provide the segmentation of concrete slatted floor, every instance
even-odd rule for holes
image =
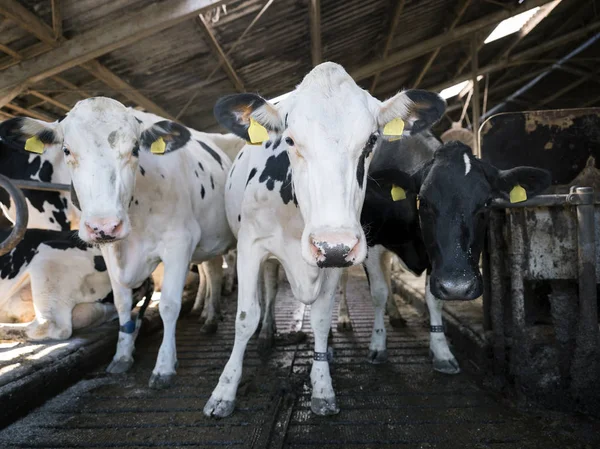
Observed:
[[[389,364],[374,366],[366,362],[372,322],[372,310],[366,282],[360,270],[352,269],[348,292],[354,332],[341,334],[335,331],[332,342],[335,351],[332,373],[341,413],[333,417],[316,417],[310,413],[309,375],[312,356],[309,310],[293,300],[287,283],[280,288],[276,316],[280,332],[303,329],[310,336],[304,343],[277,346],[269,358],[260,359],[254,338],[248,346],[236,412],[224,421],[203,417],[202,410],[228,358],[234,335],[235,298],[224,298],[225,318],[216,336],[202,336],[196,317],[183,317],[178,326],[178,372],[175,386],[169,390],[153,391],[146,387],[161,340],[159,333],[138,344],[135,366],[130,373],[110,377],[99,370],[0,433],[0,448],[139,448],[143,447],[314,448],[334,449],[375,448],[585,448],[600,447],[600,434],[596,423],[571,419],[545,419],[523,414],[494,399],[479,388],[467,374],[448,376],[432,372],[428,354],[428,334],[421,317],[407,305],[403,311],[409,327],[401,330],[388,329]]]

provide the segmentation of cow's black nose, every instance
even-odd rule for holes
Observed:
[[[478,298],[482,293],[482,282],[480,278],[476,276],[471,278],[457,277],[440,278],[432,277],[431,284],[431,293],[436,297],[442,300],[472,300]]]

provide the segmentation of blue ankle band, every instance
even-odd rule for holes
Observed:
[[[136,329],[136,325],[135,321],[131,320],[124,324],[125,325],[120,326],[120,332],[122,332],[128,334],[132,334],[134,333]]]

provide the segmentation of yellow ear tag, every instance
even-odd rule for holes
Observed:
[[[250,140],[250,144],[260,144],[269,139],[268,133],[265,127],[261,125],[257,122],[250,116],[250,125],[248,129],[248,133]]]
[[[39,154],[42,154],[44,151],[44,143],[36,136],[34,136],[26,140],[25,145],[25,150],[31,152]]]
[[[153,142],[150,149],[151,153],[156,154],[165,154],[166,144],[163,138],[159,137],[156,141]]]
[[[404,128],[404,121],[399,118],[395,118],[389,122],[385,125],[383,131],[383,135],[390,136],[395,136],[396,138],[389,139],[390,141],[394,141],[399,139],[403,132]]]
[[[522,186],[518,185],[517,185],[511,190],[510,195],[510,201],[511,203],[515,203],[522,202],[527,200],[527,195],[526,191]]]
[[[406,193],[404,189],[398,186],[394,185],[393,184],[391,191],[391,196],[393,200],[393,201],[397,201],[406,199]]]

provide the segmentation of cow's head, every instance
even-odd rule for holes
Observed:
[[[28,118],[16,118],[3,122],[0,126],[0,136],[14,147],[18,147],[34,153],[41,153],[52,147],[62,148],[72,181],[73,190],[76,194],[75,203],[81,211],[79,235],[82,240],[91,243],[103,243],[112,242],[125,238],[129,233],[131,228],[128,211],[134,190],[140,150],[162,154],[180,149],[190,139],[190,133],[186,128],[169,121],[161,121],[145,128],[130,110],[117,101],[101,97],[79,101],[61,122],[48,123]]]
[[[419,192],[419,214],[422,234],[432,266],[430,286],[432,294],[441,299],[474,299],[482,295],[482,280],[478,265],[483,243],[485,224],[483,211],[493,198],[509,198],[516,187],[521,193],[520,199],[533,197],[546,189],[551,183],[550,173],[541,169],[530,167],[518,167],[508,170],[500,170],[488,163],[474,157],[469,147],[459,142],[449,142],[436,151],[433,160],[420,167],[407,183],[405,176],[399,176],[398,184],[404,183],[404,187]]]
[[[400,138],[403,133],[417,132],[429,127],[441,117],[446,105],[438,95],[423,91],[412,90],[401,92],[385,102],[381,102],[359,87],[340,65],[332,63],[323,63],[312,70],[290,96],[275,106],[256,94],[238,94],[221,98],[215,106],[215,115],[220,124],[237,135],[253,143],[260,143],[268,139],[278,141],[285,146],[289,156],[295,196],[305,224],[301,244],[303,258],[311,265],[322,267],[340,267],[361,263],[366,255],[366,242],[359,218],[365,195],[366,177],[372,154],[383,134],[393,138]]]

